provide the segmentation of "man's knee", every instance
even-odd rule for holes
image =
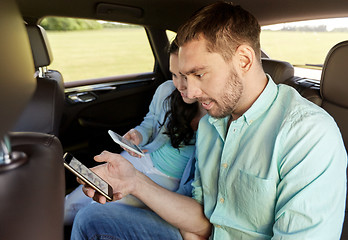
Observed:
[[[77,236],[81,236],[81,239],[89,239],[93,238],[97,240],[97,236],[107,236],[111,239],[128,239],[137,236],[142,236],[146,239],[181,239],[179,231],[175,228],[166,222],[150,210],[143,209],[115,203],[108,203],[104,205],[98,204],[92,204],[83,209],[80,210],[76,216],[73,227],[73,233]]]
[[[100,225],[102,221],[102,214],[103,216],[102,210],[99,205],[99,204],[95,203],[97,204],[91,204],[86,207],[79,210],[74,220],[73,225],[73,231],[77,231],[81,233],[87,234],[87,231],[95,231],[93,230],[99,227],[95,225]]]

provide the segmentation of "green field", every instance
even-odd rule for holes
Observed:
[[[311,32],[297,32],[275,31],[263,31],[261,35],[261,45],[263,50],[272,58],[287,61],[295,65],[312,64],[321,64],[323,63],[328,52],[336,43],[348,39],[348,33],[332,32],[323,32],[319,33]]]
[[[140,72],[148,72],[153,70],[154,63],[154,59],[144,30],[140,28],[123,28],[121,29],[106,29],[100,30],[56,32],[47,31],[48,39],[50,43],[54,58],[52,63],[49,68],[59,70],[63,75],[65,81],[102,77]]]
[[[65,81],[69,81],[141,72],[147,72],[153,69],[154,61],[150,47],[144,30],[140,28],[122,28],[118,29],[110,29],[83,31],[56,32],[48,31],[48,37],[53,53],[54,59],[49,68],[59,70],[63,75]],[[262,49],[273,58],[285,60],[297,65],[301,65],[306,63],[319,64],[323,62],[328,51],[332,46],[340,41],[348,39],[348,33],[334,33],[326,32],[322,33],[304,32],[264,31],[261,36],[261,41]]]

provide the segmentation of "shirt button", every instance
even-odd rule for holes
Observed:
[[[221,228],[221,225],[216,225],[216,228]]]
[[[225,170],[228,166],[228,164],[227,163],[223,163],[222,165],[224,169],[225,167]]]
[[[220,200],[220,203],[224,203],[225,199],[224,201],[224,198],[220,198],[219,202]]]
[[[234,127],[233,132],[236,132],[236,129]]]

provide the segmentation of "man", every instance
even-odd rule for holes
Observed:
[[[114,198],[119,199],[128,194],[132,194],[140,199],[150,208],[169,223],[191,237],[219,239],[339,239],[344,216],[346,191],[346,172],[347,156],[339,130],[334,121],[325,111],[304,99],[293,89],[284,85],[277,85],[263,71],[260,58],[260,26],[252,15],[241,8],[227,3],[219,2],[201,9],[178,30],[179,58],[179,69],[183,78],[187,81],[188,98],[197,98],[210,115],[201,119],[197,136],[197,162],[191,198],[166,191],[138,172],[118,155],[105,152],[95,158],[99,162],[108,162],[94,169],[113,186],[115,193]],[[89,196],[100,202],[106,201],[86,186],[84,191]],[[82,232],[86,229],[80,225],[75,228]],[[141,232],[137,235],[141,240]]]

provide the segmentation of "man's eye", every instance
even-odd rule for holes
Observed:
[[[197,74],[196,77],[201,78],[203,77],[205,73],[201,73],[203,74]]]

